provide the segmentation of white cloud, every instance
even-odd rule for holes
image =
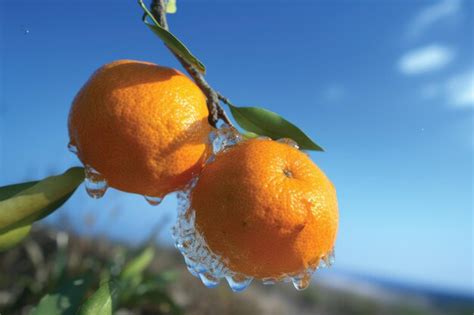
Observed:
[[[446,93],[449,103],[455,106],[474,106],[474,70],[472,71],[456,75],[449,79],[446,84]]]
[[[453,60],[454,56],[453,50],[445,46],[437,45],[431,45],[407,53],[401,57],[398,63],[398,67],[401,72],[407,75],[414,75],[438,70],[448,65]]]
[[[442,99],[445,103],[454,107],[474,107],[474,68],[473,70],[454,75],[443,82],[428,83],[420,88],[420,97],[428,101],[436,99]]]
[[[435,24],[446,19],[453,18],[457,16],[461,11],[461,0],[441,0],[436,3],[426,7],[417,14],[409,26],[409,31],[408,35],[413,38],[418,37]]]

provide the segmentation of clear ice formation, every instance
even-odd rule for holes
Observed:
[[[184,190],[178,193],[178,218],[176,223],[172,229],[172,235],[175,241],[175,246],[183,255],[187,268],[191,274],[200,279],[205,286],[210,288],[215,287],[219,284],[222,279],[226,280],[230,288],[235,292],[243,291],[249,286],[254,278],[250,276],[230,270],[227,266],[225,259],[212,251],[208,246],[204,238],[195,227],[195,211],[190,206],[190,194],[199,177],[195,177]],[[298,290],[302,290],[308,287],[311,281],[312,274],[319,268],[331,266],[334,262],[334,250],[318,262],[304,270],[289,274],[283,274],[276,278],[269,278],[259,279],[266,285],[272,285],[279,281],[292,282],[293,286]],[[243,140],[239,132],[234,128],[225,125],[210,134],[210,139],[213,149],[213,155],[208,159],[207,163],[212,163],[218,153],[226,150]],[[298,148],[297,143],[290,139],[280,139],[279,142]],[[261,139],[269,139],[262,136]]]

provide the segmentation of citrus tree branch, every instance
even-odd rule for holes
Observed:
[[[205,95],[207,99],[207,105],[209,112],[209,123],[216,128],[218,120],[220,119],[231,127],[233,124],[220,104],[220,100],[226,99],[212,88],[201,73],[192,65],[171,50],[170,50],[199,87]],[[164,28],[168,30],[168,25],[166,17],[166,6],[164,0],[151,0],[151,12],[160,25]]]

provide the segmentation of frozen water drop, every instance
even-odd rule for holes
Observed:
[[[306,270],[307,272],[314,273],[317,269],[321,267],[321,263],[322,259],[318,259],[310,263]]]
[[[151,205],[153,206],[157,206],[162,202],[163,198],[161,197],[144,196],[145,200]]]
[[[324,262],[325,267],[329,267],[333,265],[335,262],[335,252],[333,248],[327,255],[322,258],[322,262]]]
[[[248,277],[243,275],[236,275],[232,276],[226,276],[226,279],[232,291],[236,292],[240,292],[246,289],[251,283],[253,279],[252,277]]]
[[[208,272],[204,272],[206,273],[200,273],[199,276],[204,285],[209,288],[213,288],[219,285],[219,279],[210,273]]]
[[[105,193],[108,187],[107,182],[103,176],[93,168],[90,166],[86,165],[85,170],[85,187],[87,192],[89,196],[95,199],[101,198]]]
[[[76,154],[77,156],[78,152],[78,149],[74,144],[70,142],[67,147],[68,147],[68,150],[72,153]]]
[[[277,142],[285,144],[297,149],[299,149],[299,146],[297,142],[289,138],[282,138],[278,140],[277,141]]]
[[[266,285],[273,285],[275,284],[277,280],[274,278],[263,278],[262,281],[263,284]]]
[[[305,289],[310,285],[311,279],[311,274],[305,273],[303,275],[292,278],[292,283],[296,290],[300,291]]]

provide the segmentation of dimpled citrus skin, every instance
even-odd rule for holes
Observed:
[[[254,139],[243,142],[216,156],[216,160],[204,169],[191,195],[191,206],[196,212],[196,228],[203,236],[210,249],[217,254],[222,256],[230,269],[256,278],[279,277],[284,274],[302,271],[318,261],[332,250],[336,237],[338,222],[338,209],[335,188],[325,175],[311,160],[306,154],[288,145],[269,140]]]
[[[150,196],[160,196],[183,187],[190,179],[193,173],[199,172],[209,149],[207,141],[211,128],[208,122],[208,111],[205,97],[199,88],[186,76],[174,69],[159,66],[151,63],[128,60],[120,60],[105,65],[96,71],[75,97],[69,116],[69,129],[70,141],[78,148],[79,156],[83,163],[91,166],[104,176],[110,186],[125,191]]]

